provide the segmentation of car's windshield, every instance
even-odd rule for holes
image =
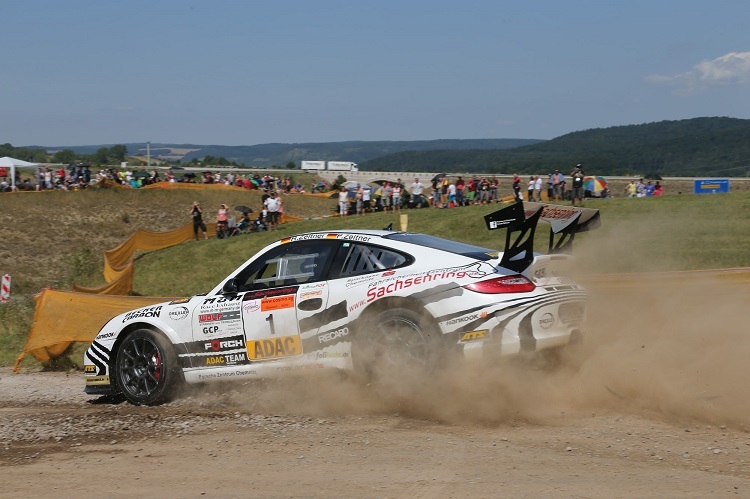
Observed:
[[[441,250],[486,261],[497,257],[497,250],[490,249],[428,235],[416,233],[395,233],[385,236],[385,238],[401,241],[422,246]]]

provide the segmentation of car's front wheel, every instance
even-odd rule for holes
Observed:
[[[156,405],[167,402],[173,398],[182,379],[177,356],[169,343],[162,335],[147,329],[139,329],[129,334],[120,345],[115,358],[113,377],[119,392],[130,402],[137,405]]]

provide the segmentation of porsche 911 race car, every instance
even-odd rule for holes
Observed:
[[[179,384],[267,377],[325,369],[382,371],[411,367],[427,371],[438,368],[449,358],[473,359],[563,346],[580,336],[585,313],[586,292],[567,275],[572,257],[568,255],[575,233],[599,227],[599,210],[519,202],[484,217],[488,230],[506,229],[504,252],[422,234],[387,230],[340,230],[313,232],[291,236],[268,245],[207,293],[138,309],[116,316],[103,326],[84,356],[86,393],[118,395],[135,404],[155,405],[172,399]],[[534,232],[540,219],[551,224],[549,255],[533,251]]]

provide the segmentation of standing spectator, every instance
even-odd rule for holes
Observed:
[[[653,195],[656,196],[661,196],[663,191],[663,187],[658,180],[656,183],[654,187],[654,190]]]
[[[523,202],[523,197],[521,193],[521,180],[519,174],[514,174],[513,183],[512,185],[514,194],[515,202]]]
[[[393,192],[393,186],[387,181],[383,184],[382,190],[381,201],[383,208],[384,212],[388,212],[391,205],[392,198]]]
[[[226,204],[221,204],[217,214],[216,220],[217,224],[217,238],[222,239],[227,237],[228,223],[228,209]]]
[[[362,199],[363,203],[363,216],[365,211],[366,211],[370,208],[371,194],[371,190],[368,185],[364,187]]]
[[[457,190],[455,184],[451,182],[448,186],[448,207],[452,207],[451,208],[456,206],[456,194]]]
[[[498,194],[499,182],[496,177],[493,177],[490,182],[490,188],[489,201],[497,203],[499,199]]]
[[[437,207],[439,203],[440,197],[440,178],[434,178],[431,185],[432,189],[432,203],[431,203],[433,207]]]
[[[421,197],[423,193],[424,187],[422,183],[421,183],[417,177],[411,187],[411,197],[412,203],[411,207],[414,207],[415,204],[417,208],[421,208]],[[394,208],[395,211],[395,205]]]
[[[647,197],[651,197],[654,194],[655,188],[651,181],[648,181],[646,186],[645,189],[645,193]]]
[[[442,178],[440,192],[440,200],[441,208],[447,208],[448,204],[448,190],[449,182],[447,176]]]
[[[455,183],[456,195],[456,204],[459,206],[464,206],[465,202],[465,198],[464,193],[465,183],[461,176],[459,176]]]
[[[400,210],[402,199],[402,185],[399,178],[393,186],[392,197],[393,210],[400,212]]]
[[[203,233],[204,239],[208,239],[205,223],[203,222],[202,215],[203,213],[198,201],[194,201],[192,208],[190,212],[193,222],[193,229],[195,240],[199,240],[198,232],[199,228]]]
[[[572,206],[575,206],[576,202],[578,198],[579,206],[583,206],[582,205],[584,194],[584,174],[581,169],[581,165],[579,163],[571,174],[572,180]]]
[[[537,175],[535,179],[535,187],[536,201],[538,202],[542,202],[542,179],[540,175]]]
[[[476,177],[472,177],[469,182],[467,187],[468,191],[466,195],[467,204],[474,204],[476,200],[477,196],[477,190],[478,186]]]
[[[535,186],[535,178],[532,174],[529,179],[527,189],[527,198],[529,202],[534,202],[535,200],[534,194]]]
[[[486,204],[489,202],[490,194],[490,183],[486,178],[482,177],[479,183],[479,188],[478,186],[479,194],[479,204]]]
[[[554,200],[554,195],[553,174],[550,174],[547,181],[547,194],[548,202],[550,202]]]
[[[563,192],[562,193],[564,179],[564,175],[557,168],[552,176],[553,186],[553,193],[555,201],[559,201],[563,199],[562,198]]]
[[[365,216],[364,209],[364,203],[363,199],[364,195],[364,189],[362,184],[360,183],[358,186],[357,192],[355,196],[356,202],[356,211],[357,215]]]
[[[272,191],[269,196],[264,202],[264,205],[267,211],[267,219],[269,230],[275,230],[279,222],[279,211],[281,206],[281,202],[277,197],[276,191]]]
[[[348,199],[348,193],[345,188],[341,187],[339,191],[338,199],[339,205],[339,212],[342,217],[348,215],[349,202]]]

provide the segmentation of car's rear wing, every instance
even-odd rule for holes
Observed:
[[[550,223],[549,254],[566,253],[572,251],[572,243],[577,232],[582,232],[597,229],[600,225],[600,215],[598,209],[583,208],[527,202],[514,204],[485,216],[485,222],[489,230],[507,228],[506,239],[501,265],[512,270],[520,272],[527,268],[533,260],[533,250],[534,234],[538,221]]]

